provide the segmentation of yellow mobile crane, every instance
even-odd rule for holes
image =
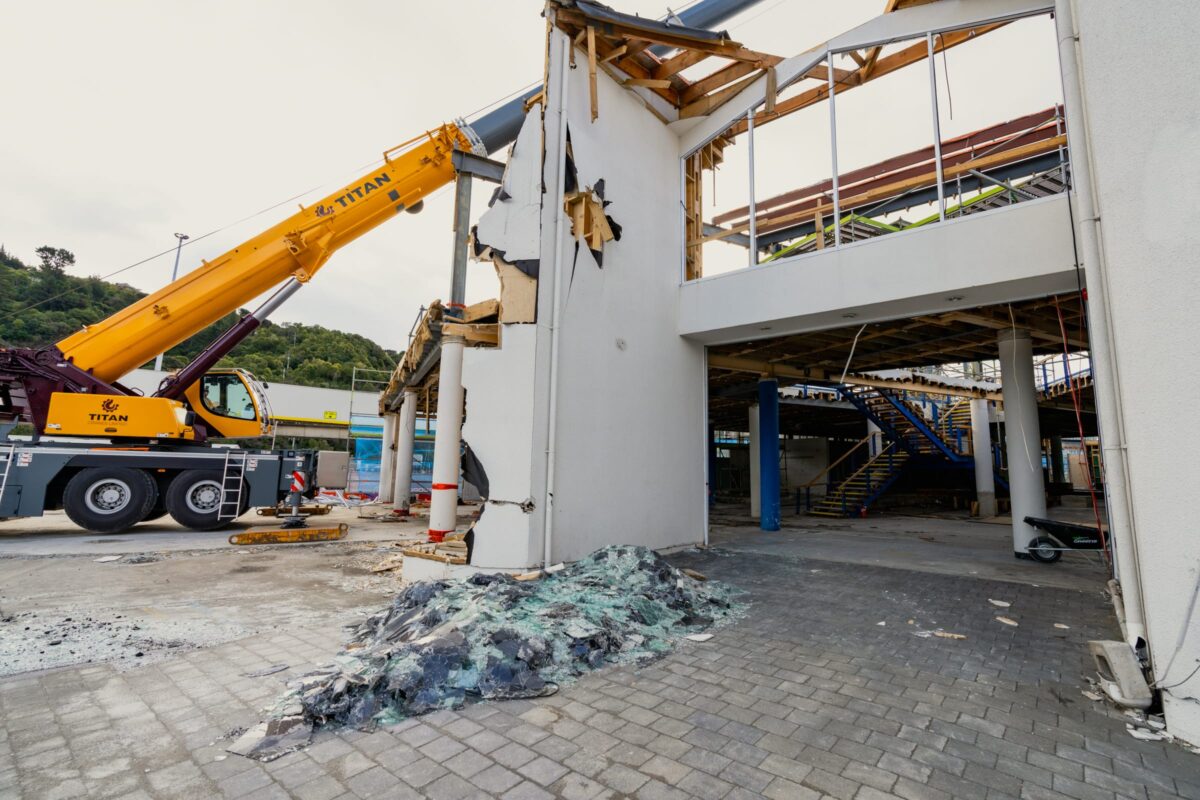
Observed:
[[[259,295],[286,281],[264,310],[246,317],[228,338],[243,339],[276,306],[316,274],[334,252],[402,211],[419,211],[423,198],[455,177],[451,156],[455,149],[482,149],[481,142],[471,140],[467,127],[450,123],[384,153],[382,165],[188,274],[97,324],[91,325],[57,343],[63,359],[95,380],[109,384]],[[233,437],[262,436],[267,425],[260,393],[243,373],[210,373],[197,381],[215,361],[211,352],[169,379],[153,397],[122,397],[115,412],[104,408],[112,399],[109,392],[53,391],[39,428],[46,433],[188,440],[204,437],[178,398],[182,392],[197,420],[209,434]],[[36,420],[41,403],[30,402]]]
[[[0,517],[40,515],[44,510],[60,507],[80,526],[99,532],[114,532],[166,513],[192,529],[210,529],[227,523],[250,506],[274,506],[288,494],[298,473],[309,495],[315,487],[315,453],[300,451],[252,451],[204,446],[205,439],[258,437],[270,432],[270,414],[262,387],[246,370],[210,369],[318,271],[336,250],[400,213],[419,211],[424,198],[456,177],[452,159],[455,150],[487,153],[487,146],[471,126],[457,120],[386,151],[381,166],[139,301],[45,349],[0,349],[0,421],[33,423],[34,443],[3,442],[0,453]],[[281,283],[267,301],[207,347],[194,361],[165,379],[153,396],[140,396],[117,382],[120,377]],[[495,149],[512,140],[521,119],[495,119],[495,111],[477,122]],[[94,445],[45,437],[97,438]]]
[[[41,515],[45,510],[62,508],[77,525],[98,532],[115,532],[166,513],[193,530],[220,527],[253,506],[275,506],[298,485],[310,496],[315,489],[316,454],[308,451],[255,451],[205,446],[208,437],[245,438],[269,434],[270,414],[262,388],[247,371],[211,369],[327,262],[335,251],[402,212],[418,212],[426,196],[455,178],[455,151],[486,155],[514,141],[524,118],[524,103],[542,91],[540,85],[470,123],[458,119],[385,151],[381,166],[139,301],[47,348],[0,348],[0,518]],[[207,347],[192,363],[166,378],[152,396],[140,395],[118,383],[122,376],[277,286],[270,299]],[[710,28],[758,0],[703,0],[671,19],[673,23]],[[32,422],[36,435],[31,443],[10,441],[7,434],[18,421]]]

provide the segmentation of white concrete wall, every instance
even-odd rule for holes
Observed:
[[[786,470],[786,481],[782,487],[785,493],[789,493],[818,476],[829,464],[829,440],[822,438],[782,439]],[[824,496],[826,485],[822,482],[811,488],[810,494],[814,497]]]
[[[464,354],[463,376],[467,416],[461,432],[487,472],[489,485],[489,502],[476,526],[473,564],[486,569],[518,569],[528,567],[541,561],[531,516],[517,505],[532,498],[534,355],[536,331],[532,324],[503,325],[500,349],[468,348]]]
[[[1066,196],[1060,195],[903,232],[897,233],[686,283],[680,291],[678,333],[711,344],[845,326],[845,313],[856,313],[853,325],[1038,297],[1078,290]]]
[[[1122,404],[1135,533],[1149,637],[1158,679],[1166,686],[1183,683],[1164,692],[1169,730],[1195,744],[1200,741],[1200,675],[1184,680],[1200,660],[1200,616],[1192,615],[1193,590],[1200,578],[1200,551],[1195,507],[1179,488],[1200,485],[1200,427],[1179,415],[1190,399],[1200,395],[1200,345],[1194,335],[1196,308],[1200,307],[1200,232],[1195,219],[1200,196],[1200,106],[1196,101],[1195,45],[1200,34],[1200,15],[1193,0],[1148,0],[1136,4],[1114,0],[1087,0],[1074,3],[1082,56],[1082,79],[1104,257],[1109,275],[1108,297],[1115,341],[1114,366]],[[1129,65],[1154,63],[1153,74]]]
[[[702,541],[706,458],[703,407],[704,365],[702,348],[677,336],[674,311],[680,277],[681,229],[678,139],[631,94],[602,72],[599,76],[599,119],[590,119],[587,69],[567,70],[567,117],[580,184],[588,186],[605,179],[609,213],[623,228],[622,240],[605,243],[602,270],[584,245],[577,252],[567,223],[555,266],[554,249],[544,247],[540,274],[556,271],[562,309],[558,326],[557,399],[554,488],[553,561],[576,559],[601,546],[625,542],[660,548]],[[566,220],[548,167],[542,228],[544,233]],[[557,85],[562,76],[563,34],[553,32],[548,108],[555,108]],[[548,117],[546,141],[548,166],[562,158]],[[539,331],[550,316],[548,293],[543,293],[539,307]]]

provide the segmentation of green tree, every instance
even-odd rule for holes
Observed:
[[[40,267],[43,271],[61,274],[65,273],[67,267],[73,266],[76,260],[74,254],[67,250],[48,246],[41,246],[35,251],[41,261]]]
[[[0,245],[0,341],[10,346],[39,347],[57,342],[84,326],[100,321],[142,298],[144,294],[129,286],[92,277],[82,278],[67,274],[66,269],[75,264],[75,256],[68,250],[46,246],[35,251],[41,264],[33,269]],[[220,362],[220,366],[246,368],[264,381],[349,389],[354,368],[391,371],[399,356],[363,336],[317,326],[292,323],[275,324],[268,321]],[[170,350],[164,357],[164,368],[177,369],[185,365],[236,322],[240,315],[232,312]]]

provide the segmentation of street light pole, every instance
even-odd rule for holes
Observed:
[[[181,249],[183,242],[189,239],[188,235],[180,233],[173,234],[178,240],[175,259],[172,274],[172,284],[177,279]],[[156,357],[154,367],[155,371],[161,371],[163,367],[163,362],[164,354],[161,353]]]

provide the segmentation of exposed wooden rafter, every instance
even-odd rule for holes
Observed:
[[[596,70],[603,70],[623,86],[648,90],[679,110],[681,118],[710,113],[782,61],[780,57],[752,50],[727,38],[685,28],[664,29],[629,16],[625,22],[607,16],[602,19],[590,17],[578,7],[554,4],[554,23],[571,37],[574,45],[587,53],[593,119],[599,112],[595,83]],[[680,73],[706,63],[713,65],[707,75],[685,77]],[[648,51],[653,44],[677,49],[663,60]]]

